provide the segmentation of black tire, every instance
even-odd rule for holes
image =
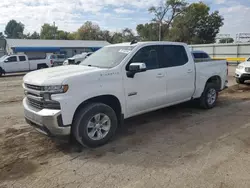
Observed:
[[[72,132],[77,141],[84,146],[94,148],[105,144],[108,143],[115,134],[117,129],[117,125],[118,123],[116,114],[114,110],[109,106],[102,103],[92,103],[88,104],[77,113],[74,119],[74,121],[72,127]],[[92,117],[99,113],[101,113],[106,115],[109,117],[111,124],[110,130],[109,131],[105,137],[99,140],[95,140],[91,139],[88,135],[88,130],[87,126]]]
[[[39,69],[37,70],[47,68],[48,66],[44,64],[39,64],[41,65],[37,65],[37,69]]]
[[[244,81],[246,81],[240,78],[236,78],[236,82],[239,84],[244,84]]]
[[[1,67],[0,68],[0,77],[2,77],[3,73],[4,73]]]
[[[218,88],[216,84],[212,83],[207,83],[201,97],[200,98],[200,106],[205,109],[209,109],[213,108],[216,104],[218,96],[218,90],[217,90]],[[215,100],[213,100],[209,102],[209,92],[213,91],[214,89],[215,93]]]

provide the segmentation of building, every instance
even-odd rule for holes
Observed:
[[[64,54],[68,57],[72,57],[73,55],[82,53],[83,52],[93,52],[109,44],[107,41],[103,41],[83,40],[51,40],[29,39],[1,39],[0,42],[0,56],[7,54],[20,53],[24,53],[30,58],[45,58],[48,53],[51,54],[51,53]]]

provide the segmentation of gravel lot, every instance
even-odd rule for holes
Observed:
[[[113,142],[98,149],[88,149],[80,148],[76,145],[53,141],[38,133],[24,122],[21,102],[23,95],[22,84],[22,75],[13,76],[0,78],[0,179],[0,188],[11,187],[33,188],[62,187],[100,187],[104,188],[117,187],[128,188],[177,187],[182,188],[186,187],[195,188],[231,188],[235,187],[250,188],[250,110],[250,85],[235,85],[224,91],[220,95],[217,107],[211,110],[201,110],[192,103],[183,104],[149,113],[126,121],[124,130],[120,132]],[[234,84],[233,79],[229,77],[230,85]]]

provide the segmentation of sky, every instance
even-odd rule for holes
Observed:
[[[107,29],[111,31],[120,31],[126,27],[133,29],[135,32],[136,25],[138,24],[150,22],[153,16],[149,14],[147,10],[151,6],[157,6],[163,0],[0,0],[0,32],[3,31],[7,23],[11,18],[21,22],[25,25],[25,33],[36,31],[40,31],[41,26],[45,23],[53,24],[54,20],[56,25],[60,29],[68,31],[75,31],[86,21],[91,21],[99,25],[103,29]],[[206,4],[210,6],[212,11],[218,10],[224,18],[224,25],[221,29],[220,34],[229,34],[235,39],[236,34],[242,32],[250,32],[250,0],[203,0]],[[188,3],[199,2],[194,0],[187,0]]]

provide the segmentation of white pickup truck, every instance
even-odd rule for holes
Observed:
[[[13,55],[6,55],[1,57],[0,60],[0,76],[1,76],[6,73],[22,72],[34,70],[44,68],[51,67],[50,61],[48,59],[30,60],[29,60],[27,56],[23,54],[19,55],[20,54],[16,55],[15,54]]]
[[[90,147],[96,147],[107,143],[115,134],[117,129],[122,123],[124,119],[151,111],[195,99],[199,99],[201,106],[207,109],[213,108],[216,103],[218,92],[226,87],[227,79],[227,66],[226,61],[209,61],[196,64],[187,45],[183,43],[165,42],[133,42],[106,46],[96,52],[85,60],[79,65],[72,65],[40,70],[29,73],[23,79],[24,83],[23,85],[26,96],[23,101],[25,116],[28,123],[47,135],[56,137],[73,135],[80,144]]]

